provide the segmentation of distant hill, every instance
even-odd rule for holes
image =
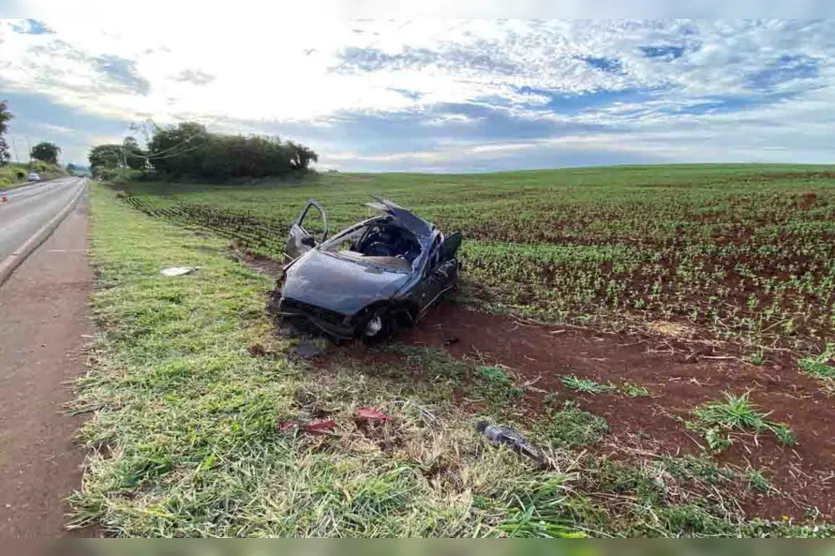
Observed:
[[[92,177],[92,172],[88,166],[76,165],[71,163],[66,166],[66,170],[68,174],[75,176],[81,176]]]

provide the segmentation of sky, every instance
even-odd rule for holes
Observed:
[[[835,22],[822,20],[662,19],[669,17],[818,17],[835,14],[827,2],[800,0],[788,5],[752,1],[671,3],[658,0],[634,0],[625,14],[622,1],[600,0],[549,2],[518,0],[515,15],[534,19],[457,19],[462,17],[507,15],[496,0],[425,1],[406,15],[396,1],[357,0],[324,6],[310,0],[304,17],[287,17],[284,3],[236,2],[238,16],[206,10],[195,16],[195,2],[120,2],[29,0],[24,4],[0,0],[0,14],[24,18],[0,20],[0,95],[15,115],[9,131],[19,158],[25,159],[26,144],[49,139],[62,147],[64,162],[85,163],[90,146],[143,134],[136,128],[151,121],[161,126],[194,119],[216,132],[274,135],[303,142],[320,154],[319,170],[469,172],[596,165],[689,162],[776,162],[835,163]],[[649,17],[644,20],[555,20],[548,17],[582,17],[591,15]]]

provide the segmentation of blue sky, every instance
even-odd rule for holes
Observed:
[[[366,171],[481,171],[608,164],[687,162],[835,162],[835,22],[815,20],[662,20],[626,21],[406,19],[367,20],[315,19],[286,21],[276,14],[230,20],[227,14],[208,14],[185,28],[180,17],[143,19],[141,13],[126,17],[119,1],[99,5],[100,18],[71,18],[79,3],[63,8],[61,3],[32,0],[26,4],[27,19],[0,21],[0,93],[15,114],[11,134],[21,158],[27,141],[53,140],[63,147],[65,161],[84,162],[90,146],[135,134],[130,125],[151,121],[164,125],[192,118],[217,131],[268,134],[304,141],[321,154],[319,167]],[[800,0],[786,16],[826,15],[832,10],[827,3]],[[669,17],[668,3],[646,0],[635,4],[645,16]],[[550,15],[535,2],[522,2],[524,15]],[[469,2],[451,3],[455,10],[466,12]],[[712,15],[693,8],[693,15]],[[564,6],[595,4],[566,2]]]

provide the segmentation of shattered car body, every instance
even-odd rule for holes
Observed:
[[[311,324],[320,330],[338,339],[385,336],[401,326],[415,323],[456,283],[459,269],[457,254],[462,238],[459,233],[447,237],[431,224],[390,201],[374,198],[377,202],[367,205],[379,211],[378,215],[348,228],[327,239],[327,217],[323,207],[314,200],[308,201],[290,231],[285,248],[285,257],[290,261],[284,268],[283,285],[272,295],[271,312],[297,325]],[[304,227],[308,218],[318,213],[325,227],[318,238]]]

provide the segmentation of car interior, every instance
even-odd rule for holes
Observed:
[[[411,271],[413,261],[421,254],[421,246],[412,232],[397,223],[392,219],[385,219],[365,226],[336,239],[334,243],[328,246],[326,250],[348,258],[385,266],[405,271]]]

